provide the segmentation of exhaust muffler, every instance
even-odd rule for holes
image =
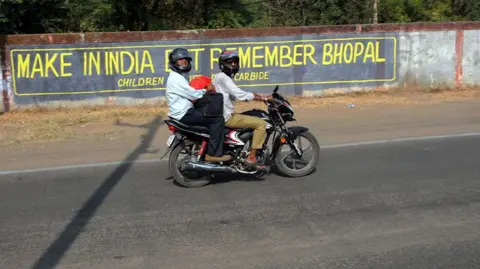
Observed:
[[[195,171],[216,172],[225,172],[234,173],[237,171],[231,167],[207,163],[190,162],[186,162],[181,164],[180,168],[183,170],[188,171]]]

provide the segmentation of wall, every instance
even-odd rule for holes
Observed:
[[[154,103],[164,97],[166,81],[169,73],[166,62],[167,53],[175,47],[188,47],[194,57],[194,67],[190,76],[201,75],[214,76],[218,70],[216,58],[221,49],[236,48],[243,56],[242,71],[236,78],[238,84],[246,90],[267,93],[280,84],[280,91],[287,95],[319,95],[332,88],[343,91],[418,84],[426,86],[444,84],[451,86],[467,83],[477,83],[477,64],[480,60],[478,53],[478,31],[480,23],[455,23],[391,24],[247,29],[111,33],[24,35],[7,36],[0,39],[4,82],[4,104],[12,107],[51,104],[83,105],[88,104],[118,104],[133,105],[141,103]]]

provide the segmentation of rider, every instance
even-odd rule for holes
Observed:
[[[188,50],[181,48],[175,48],[169,55],[169,66],[172,71],[167,79],[166,88],[166,95],[169,109],[168,116],[188,125],[207,125],[209,130],[210,136],[205,161],[210,162],[223,162],[232,159],[227,155],[223,155],[224,135],[224,131],[225,125],[223,117],[206,117],[194,108],[192,101],[200,99],[206,92],[214,90],[212,83],[204,90],[196,90],[189,85],[187,77],[191,69],[191,63],[192,59],[189,54]]]
[[[264,168],[258,164],[256,154],[258,149],[261,149],[266,138],[266,122],[260,118],[241,114],[234,113],[234,107],[232,100],[250,101],[254,100],[263,101],[272,101],[272,96],[265,97],[258,94],[244,91],[237,86],[233,79],[235,75],[239,70],[239,55],[234,51],[224,49],[218,59],[219,67],[221,71],[214,77],[213,82],[216,92],[224,94],[224,110],[225,126],[231,128],[250,128],[254,129],[252,142],[251,151],[247,159],[247,164],[257,168]]]

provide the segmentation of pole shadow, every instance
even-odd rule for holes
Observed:
[[[162,118],[158,116],[147,125],[141,126],[148,128],[147,134],[143,135],[141,143],[124,159],[124,163],[118,166],[102,183],[83,205],[57,238],[40,257],[31,268],[34,269],[51,269],[58,265],[60,261],[77,238],[84,230],[87,225],[113,189],[121,181],[123,177],[130,169],[134,162],[141,154],[146,153],[156,134],[159,128],[163,123]]]

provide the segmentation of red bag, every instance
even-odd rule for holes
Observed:
[[[198,76],[200,77],[196,77],[190,81],[190,86],[197,90],[205,89],[211,82],[211,78],[210,78],[206,76]],[[197,101],[195,100],[191,102],[194,103]]]
[[[211,79],[209,77],[205,76],[200,76],[191,80],[190,85],[192,87],[197,90],[204,89],[211,83]]]

